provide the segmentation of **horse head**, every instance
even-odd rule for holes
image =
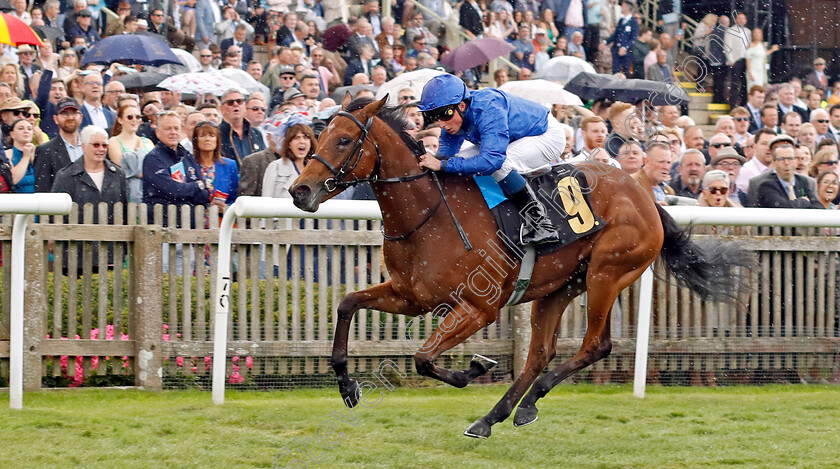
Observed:
[[[316,150],[311,159],[289,190],[295,205],[302,210],[315,212],[321,203],[337,195],[347,188],[362,182],[374,180],[381,156],[378,146],[369,136],[375,117],[387,100],[387,96],[380,100],[374,101],[360,109],[350,112],[346,111],[352,100],[348,92],[342,102],[341,110],[334,116],[329,124],[320,135]]]

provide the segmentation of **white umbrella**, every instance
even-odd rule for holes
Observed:
[[[169,75],[175,75],[185,73],[197,72],[201,71],[201,65],[197,58],[191,54],[181,49],[169,48],[181,62],[184,65],[176,64],[167,64],[157,67],[146,66],[146,71],[155,71]]]
[[[266,100],[270,101],[272,97],[267,87],[256,80],[244,70],[231,68],[221,69],[210,73],[228,78],[237,83],[239,87],[244,88],[249,95],[255,92],[262,92]]]
[[[534,76],[535,78],[558,82],[565,84],[567,83],[580,72],[586,72],[595,73],[593,66],[584,60],[573,56],[561,56],[549,60]]]
[[[550,81],[539,79],[531,80],[509,81],[498,88],[512,95],[521,97],[537,103],[549,105],[553,104],[572,105],[582,106],[583,102],[579,97],[565,90],[562,85]]]
[[[376,99],[381,99],[387,94],[389,98],[386,104],[391,105],[398,105],[398,94],[400,90],[406,87],[411,88],[417,101],[421,97],[422,90],[426,83],[434,77],[446,73],[442,71],[433,69],[420,69],[410,72],[406,72],[383,84],[379,89],[376,95]]]
[[[184,73],[167,78],[159,83],[158,87],[172,91],[178,91],[182,93],[192,93],[198,95],[202,95],[206,93],[210,93],[216,96],[221,96],[227,89],[236,89],[240,91],[244,91],[237,82],[223,76],[209,73]]]

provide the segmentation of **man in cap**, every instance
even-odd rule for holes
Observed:
[[[284,93],[283,100],[284,103],[289,103],[295,106],[297,109],[302,111],[306,110],[305,100],[306,96],[299,90],[295,88],[290,88]]]
[[[65,97],[56,106],[53,118],[59,129],[59,134],[48,142],[37,147],[33,164],[36,179],[35,186],[35,192],[51,192],[55,176],[58,172],[80,158],[83,152],[80,142],[79,133],[82,117],[79,104],[73,98]]]
[[[735,182],[740,172],[741,166],[746,162],[745,158],[737,153],[732,146],[727,146],[720,149],[712,159],[710,164],[713,169],[723,171],[727,173],[729,177],[730,185],[728,193],[729,198],[743,206],[746,206],[748,201],[747,194],[736,186]]]
[[[68,38],[84,37],[88,45],[91,45],[97,42],[101,39],[99,34],[95,27],[92,26],[91,12],[86,9],[76,12],[76,24],[72,25],[67,32]]]
[[[271,109],[284,102],[284,95],[286,91],[296,86],[296,76],[293,67],[283,67],[279,72],[279,76],[280,86],[275,89],[270,105]]]

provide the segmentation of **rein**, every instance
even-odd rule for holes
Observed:
[[[441,194],[441,198],[424,219],[413,229],[401,235],[387,235],[384,230],[384,222],[381,229],[384,239],[391,241],[400,241],[408,238],[426,224],[436,212],[442,203],[446,206],[452,218],[458,232],[467,250],[473,249],[461,225],[456,218],[448,202],[436,173],[427,168],[422,173],[391,178],[379,178],[382,156],[377,142],[372,140],[376,153],[374,168],[370,176],[366,178],[358,178],[354,176],[353,180],[345,181],[346,177],[352,173],[361,161],[364,153],[364,141],[368,139],[369,133],[375,116],[370,117],[364,125],[355,115],[345,111],[340,111],[335,115],[349,118],[361,131],[360,136],[356,141],[351,154],[338,169],[320,155],[313,153],[310,158],[321,163],[332,173],[333,177],[326,179],[323,183],[325,190],[330,193],[338,189],[342,190],[365,182],[372,183],[399,183],[415,181],[427,176],[431,176]],[[418,157],[426,151],[420,146],[411,150],[413,154]]]

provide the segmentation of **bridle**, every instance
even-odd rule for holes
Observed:
[[[442,203],[447,207],[457,231],[465,247],[469,251],[472,247],[463,228],[456,218],[448,202],[436,173],[427,168],[422,173],[391,178],[380,179],[379,174],[382,156],[376,141],[372,141],[376,152],[376,158],[373,171],[369,177],[360,179],[354,176],[353,180],[349,181],[344,180],[359,164],[364,153],[363,143],[368,137],[375,116],[371,116],[364,124],[353,115],[345,111],[339,111],[335,117],[346,117],[359,127],[361,132],[350,155],[344,162],[338,170],[320,155],[313,153],[310,158],[321,163],[332,173],[333,177],[326,179],[323,183],[325,189],[329,194],[337,189],[344,189],[355,186],[363,182],[374,183],[398,183],[415,181],[427,176],[431,176],[441,194],[441,198],[422,221],[413,229],[401,235],[387,235],[384,230],[384,222],[381,229],[383,237],[389,241],[398,241],[406,239],[416,232],[430,220]],[[405,141],[417,159],[425,152],[420,144],[412,146],[409,142]]]
[[[429,175],[431,170],[427,169],[418,174],[383,179],[379,178],[379,173],[382,156],[377,142],[372,140],[376,153],[376,158],[373,171],[368,178],[358,178],[354,176],[352,180],[345,181],[346,177],[352,173],[361,161],[364,153],[363,143],[368,137],[375,116],[370,117],[364,124],[353,115],[345,111],[340,111],[335,115],[349,118],[361,131],[350,155],[338,169],[320,155],[313,153],[310,158],[323,164],[331,173],[333,177],[326,179],[323,183],[325,189],[329,194],[337,189],[343,190],[365,182],[372,183],[396,183],[409,182],[420,179]]]

